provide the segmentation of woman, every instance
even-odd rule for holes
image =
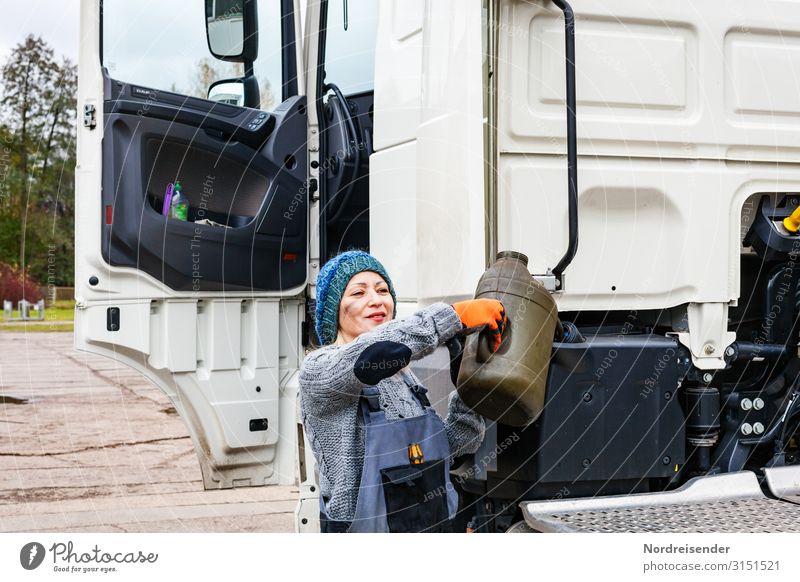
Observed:
[[[408,367],[409,361],[425,357],[465,327],[485,326],[494,333],[495,350],[507,320],[501,302],[487,299],[460,302],[453,305],[436,303],[406,318],[396,320],[396,299],[392,282],[381,263],[364,251],[347,251],[330,260],[320,271],[317,281],[316,329],[322,347],[307,356],[300,369],[302,420],[319,467],[321,528],[322,532],[448,531],[458,502],[448,476],[451,458],[476,451],[484,437],[484,419],[464,405],[454,390],[450,395],[447,418],[443,421],[430,406],[423,388]]]

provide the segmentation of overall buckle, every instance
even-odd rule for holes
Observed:
[[[408,445],[408,450],[409,462],[414,465],[416,465],[424,463],[424,458],[423,453],[421,447],[419,443],[412,443]]]

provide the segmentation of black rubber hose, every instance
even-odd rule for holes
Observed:
[[[749,360],[755,357],[761,357],[767,360],[776,360],[789,355],[789,350],[788,346],[779,344],[757,344],[750,342],[741,342],[737,341],[732,344],[734,351],[733,360]]]
[[[554,274],[560,279],[564,270],[572,261],[577,251],[578,245],[578,207],[577,184],[577,147],[576,106],[575,42],[574,33],[574,14],[571,6],[565,0],[553,0],[554,4],[564,13],[565,27],[566,85],[567,129],[568,183],[568,200],[569,242],[567,251],[553,270]]]

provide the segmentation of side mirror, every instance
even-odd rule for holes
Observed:
[[[209,50],[213,56],[221,60],[236,62],[256,61],[258,50],[257,15],[256,0],[205,0],[205,7],[207,42]]]
[[[260,104],[260,100],[258,84],[256,79],[252,74],[241,78],[219,80],[211,84],[208,91],[207,99],[217,102],[243,107],[259,108]]]
[[[243,107],[245,102],[244,85],[242,81],[234,79],[228,80],[227,79],[213,83],[208,90],[208,99],[213,101]]]

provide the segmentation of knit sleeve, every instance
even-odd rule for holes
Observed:
[[[456,391],[451,391],[449,398],[447,416],[444,421],[445,429],[450,449],[450,456],[451,460],[459,456],[477,451],[483,441],[485,434],[485,421],[483,417],[468,407],[461,399]]]
[[[364,386],[374,385],[408,365],[409,361],[419,359],[433,352],[437,346],[451,339],[462,327],[459,317],[450,304],[436,303],[407,317],[391,320],[359,336],[350,343],[340,346],[325,346],[309,354],[301,366],[299,382],[306,401],[314,401],[320,413],[319,407],[328,411],[346,406],[358,398]]]

